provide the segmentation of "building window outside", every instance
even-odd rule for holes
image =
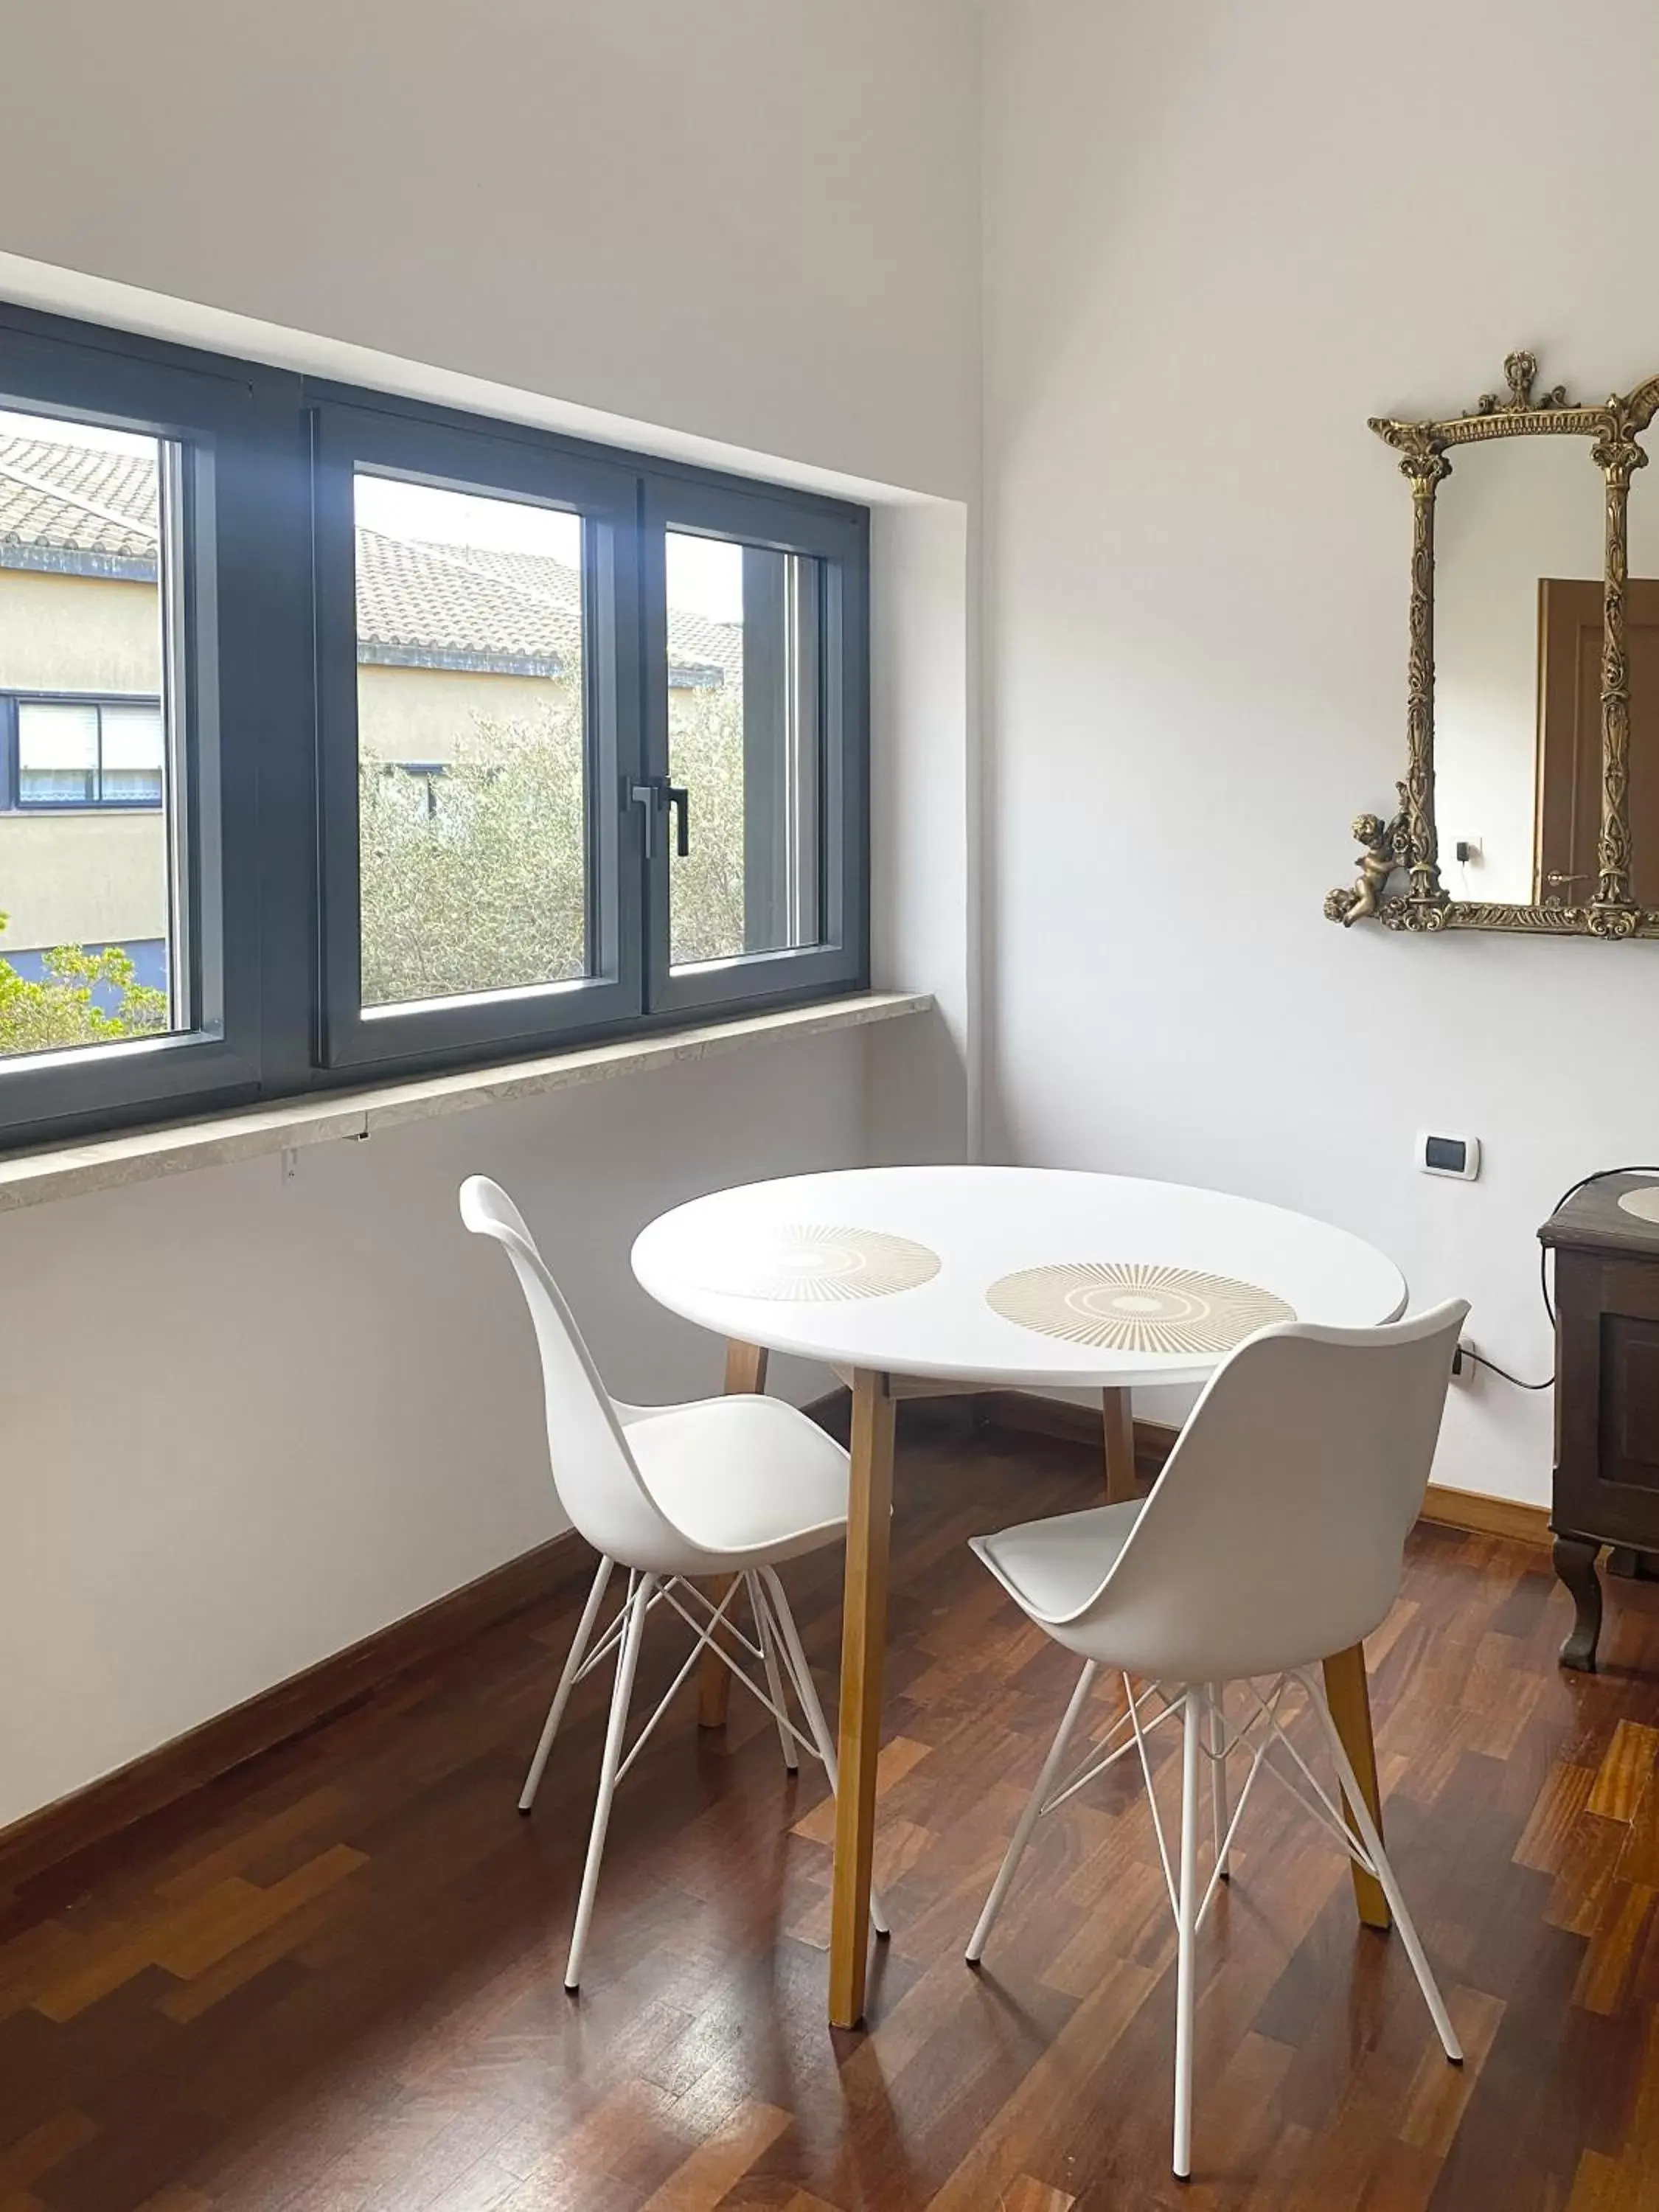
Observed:
[[[165,738],[160,701],[40,699],[20,697],[9,701],[16,734],[15,803],[18,807],[82,807],[159,808],[163,805]]]
[[[167,635],[168,582],[187,555],[169,441],[116,427],[16,407],[0,410],[0,1064],[164,1037],[192,1026],[188,990],[174,955],[180,939],[173,860],[184,841],[175,831],[169,793],[169,716],[176,704]]]

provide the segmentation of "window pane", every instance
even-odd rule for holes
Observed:
[[[530,988],[580,977],[590,972],[581,518],[509,498],[452,492],[359,471],[356,480],[362,995],[366,1010],[460,994]]]
[[[25,771],[64,768],[94,771],[98,761],[99,714],[96,705],[24,701],[19,704],[19,763]]]
[[[106,767],[100,782],[100,803],[111,806],[160,806],[162,798],[162,776],[161,769],[112,770]]]
[[[670,860],[671,957],[676,966],[813,945],[819,940],[819,563],[814,558],[671,532],[666,539],[670,777],[688,793],[690,851]]]
[[[106,704],[101,710],[102,739],[102,763],[105,770],[148,769],[161,771],[165,754],[164,726],[159,707]]]
[[[0,806],[0,1058],[112,1042],[185,1025],[188,1010],[174,1002],[174,828],[167,799],[167,662],[163,585],[178,552],[166,488],[172,448],[152,438],[23,411],[0,411],[0,695],[9,695],[17,752],[10,806]],[[133,707],[100,707],[100,696],[132,694]]]
[[[160,708],[145,706],[106,705],[101,711],[101,764],[100,795],[103,804],[115,805],[160,805],[162,798],[165,730]]]
[[[66,805],[88,804],[96,797],[100,717],[95,705],[20,701],[17,710],[19,796],[25,803]]]

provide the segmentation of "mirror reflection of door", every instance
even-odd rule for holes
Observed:
[[[1584,440],[1522,435],[1462,451],[1437,503],[1434,631],[1436,808],[1445,888],[1455,899],[1519,905],[1534,900],[1538,837],[1536,799],[1540,578],[1600,578],[1602,569],[1603,487]],[[1646,573],[1659,573],[1659,547],[1635,562]]]
[[[1537,898],[1549,903],[1581,904],[1595,896],[1601,808],[1601,662],[1603,642],[1603,588],[1601,580],[1543,577],[1539,584],[1539,653]],[[1626,595],[1631,730],[1629,799],[1632,854],[1632,896],[1641,906],[1659,908],[1659,579],[1631,579]]]

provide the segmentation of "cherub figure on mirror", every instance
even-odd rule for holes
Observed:
[[[1353,886],[1334,889],[1327,896],[1324,910],[1327,918],[1349,927],[1353,921],[1376,916],[1391,875],[1409,865],[1411,849],[1407,822],[1406,783],[1396,783],[1400,806],[1389,821],[1374,813],[1363,814],[1354,818],[1350,833],[1364,848],[1359,859],[1359,875]]]

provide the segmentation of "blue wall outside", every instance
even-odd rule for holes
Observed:
[[[133,960],[137,983],[165,991],[168,987],[168,963],[166,939],[127,941],[118,947]],[[45,979],[46,955],[41,951],[9,951],[0,940],[0,956],[24,981],[38,981]],[[101,985],[94,989],[94,1003],[105,1013],[114,1012],[115,994]],[[95,953],[108,948],[94,945],[85,949]]]

